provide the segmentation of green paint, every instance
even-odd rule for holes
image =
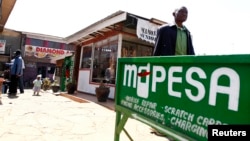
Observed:
[[[122,107],[128,110],[131,114],[141,115],[137,120],[146,119],[150,119],[150,123],[145,123],[151,125],[156,124],[168,130],[170,129],[176,132],[175,134],[185,137],[189,137],[195,140],[207,140],[207,128],[208,124],[250,124],[250,106],[249,102],[250,96],[248,93],[250,92],[249,82],[250,78],[250,55],[224,55],[220,56],[182,56],[160,57],[121,58],[118,59],[118,63],[116,91],[116,107]],[[124,109],[119,112],[124,113]]]

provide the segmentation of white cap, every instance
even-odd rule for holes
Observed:
[[[38,75],[36,76],[41,78],[41,74]]]

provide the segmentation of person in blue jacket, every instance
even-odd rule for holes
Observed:
[[[195,53],[192,42],[192,38],[190,32],[183,24],[187,19],[188,15],[188,11],[186,7],[182,6],[174,11],[173,14],[175,23],[172,25],[167,24],[162,26],[157,30],[157,34],[154,47],[153,56],[160,56],[179,55],[195,55]]]
[[[22,62],[21,51],[19,50],[17,50],[15,54],[13,65],[11,67],[10,72],[11,78],[11,82],[10,84],[8,96],[11,97],[16,97],[17,92],[17,88],[19,79],[23,74],[23,70],[22,66],[23,60]]]
[[[23,75],[22,75],[19,77],[18,84],[20,90],[20,94],[23,94],[24,92],[24,86],[23,79]],[[4,64],[8,67],[11,67],[13,64],[15,59],[16,53],[17,52],[13,52],[14,56],[13,54],[12,59],[10,63],[6,63]],[[23,71],[25,68],[25,64],[23,58],[22,60],[22,65]],[[23,57],[21,56],[20,56],[21,58]]]

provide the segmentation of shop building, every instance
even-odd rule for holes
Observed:
[[[6,63],[10,63],[11,59],[12,59],[13,53],[14,52],[18,49],[21,49],[21,47],[23,43],[23,39],[22,34],[21,32],[17,32],[10,30],[4,29],[0,34],[0,74],[2,75],[4,71],[6,68]]]
[[[5,25],[14,6],[16,2],[16,0],[1,0],[0,3],[0,75],[3,75],[4,70],[6,69],[6,65],[5,64],[6,62],[10,62],[13,51],[14,51],[21,48],[22,43],[22,36],[21,32],[16,32],[11,30],[5,29]]]
[[[77,91],[91,94],[95,95],[95,88],[99,86],[100,82],[103,81],[110,87],[110,91],[109,98],[114,100],[115,96],[115,92],[116,74],[116,69],[117,59],[121,57],[132,57],[147,56],[151,56],[153,50],[154,42],[156,35],[156,31],[159,26],[166,23],[165,22],[152,18],[153,19],[148,19],[129,13],[123,11],[119,11],[93,24],[70,36],[66,38],[67,42],[76,45],[75,63],[78,71],[77,74]]]
[[[64,62],[65,58],[74,58],[74,52],[75,46],[66,43],[62,38],[51,36],[39,34],[30,33],[26,32],[21,32],[5,29],[0,33],[0,74],[2,75],[5,69],[7,68],[5,64],[11,62],[14,52],[18,49],[20,49],[22,54],[21,54],[25,64],[25,67],[23,75],[24,84],[25,88],[29,88],[33,86],[32,82],[38,74],[41,74],[43,79],[47,77],[52,81],[56,79],[64,85],[65,85],[65,81],[66,77],[65,73],[62,73],[62,71],[65,71],[66,66]],[[70,76],[66,76],[72,78],[73,76],[73,70],[72,68]]]
[[[25,41],[23,47],[22,45],[23,57],[26,66],[24,70],[24,83],[26,87],[32,86],[32,83],[37,74],[41,74],[43,79],[47,77],[48,78],[52,81],[56,79],[59,83],[62,82],[65,75],[61,73],[63,71],[65,58],[69,57],[73,57],[75,47],[64,42],[63,38],[39,34],[37,34],[24,32],[22,33],[25,37]]]
[[[7,41],[5,54],[3,55],[10,60],[11,54],[10,48],[15,50],[19,48],[22,49],[22,53],[26,66],[24,73],[24,82],[26,87],[31,86],[31,82],[37,74],[42,74],[43,78],[48,77],[60,81],[61,90],[65,90],[66,83],[73,80],[77,85],[77,91],[95,95],[95,88],[99,86],[103,80],[110,88],[109,98],[114,100],[115,96],[116,73],[116,69],[117,59],[121,57],[128,57],[151,56],[153,50],[156,33],[157,28],[166,22],[153,18],[149,19],[123,11],[118,11],[94,23],[76,33],[64,38],[25,32],[19,33],[21,32],[14,33],[18,35],[13,41],[10,46]],[[0,60],[5,57],[0,56]],[[2,60],[2,62],[6,62],[8,60]]]

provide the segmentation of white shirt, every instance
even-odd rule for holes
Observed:
[[[42,81],[37,79],[36,79],[33,81],[34,87],[41,87],[42,83]]]

